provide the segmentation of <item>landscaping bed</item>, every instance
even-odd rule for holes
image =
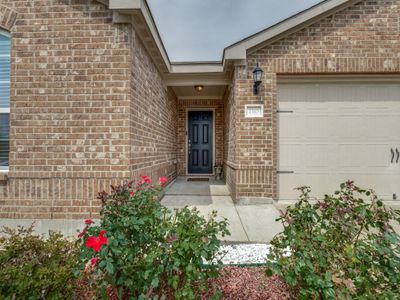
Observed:
[[[212,288],[220,290],[220,299],[233,300],[240,300],[244,299],[249,300],[286,300],[297,299],[296,295],[293,289],[289,286],[280,278],[276,276],[268,277],[265,274],[265,267],[248,267],[227,266],[220,268],[218,278],[213,279],[209,279],[210,290]],[[82,300],[92,300],[94,296],[94,292],[86,288],[88,282],[80,282],[79,286],[84,288],[79,288],[76,298]],[[166,293],[160,297],[158,299],[171,300],[175,299],[172,291]],[[108,300],[119,300],[115,292],[110,289],[108,290]],[[212,299],[212,293],[205,292],[201,297],[201,300],[207,300]]]
[[[292,207],[287,209],[278,220],[283,223],[284,231],[274,237],[270,244],[223,244],[218,238],[229,234],[226,219],[220,220],[214,211],[206,219],[195,209],[184,208],[172,212],[159,203],[157,196],[167,182],[167,178],[160,178],[159,186],[153,186],[149,178],[143,175],[138,183],[126,182],[122,186],[112,187],[111,193],[102,192],[98,195],[103,204],[100,223],[96,224],[91,220],[85,220],[83,229],[75,239],[67,239],[57,233],[50,233],[47,238],[34,234],[33,228],[5,229],[0,235],[0,299],[116,299],[188,300],[245,299],[400,299],[400,237],[391,226],[394,222],[400,223],[400,212],[386,208],[373,192],[358,188],[350,181],[342,185],[340,190],[316,203],[311,203],[310,190],[306,187],[301,188],[300,200]]]
[[[276,276],[268,277],[265,274],[265,267],[235,267],[230,266],[219,269],[219,278],[210,280],[213,283],[215,283],[222,293],[222,299],[231,299],[264,300],[268,299],[273,300],[279,300],[296,299],[294,291],[280,278]],[[202,300],[209,299],[209,295],[205,294]]]

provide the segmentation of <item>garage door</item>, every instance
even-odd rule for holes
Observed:
[[[338,189],[340,183],[349,180],[353,180],[361,187],[372,188],[386,201],[400,196],[400,83],[379,83],[373,82],[343,83],[337,82],[333,83],[328,81],[319,83],[303,83],[290,82],[278,84],[279,119],[279,199],[288,200],[297,199],[299,193],[293,188],[306,185],[311,186],[314,196],[320,198],[327,193],[332,193]]]

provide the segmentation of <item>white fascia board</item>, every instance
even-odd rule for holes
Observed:
[[[123,9],[121,10],[130,9],[140,9],[142,0],[110,0],[109,3],[109,8],[112,9],[118,9],[116,10]]]
[[[166,66],[170,73],[171,71],[171,64],[167,53],[155,23],[149,8],[145,0],[140,0],[141,11],[144,17],[149,28],[153,38],[162,57]]]
[[[110,0],[109,8],[117,12],[115,15],[115,20],[118,22],[122,20],[123,23],[124,19],[123,16],[130,13],[133,10],[139,10],[146,22],[146,24],[151,33],[151,35],[159,51],[168,70],[171,71],[171,66],[169,58],[161,39],[148,6],[145,0]]]
[[[171,73],[220,73],[224,71],[224,67],[222,63],[214,64],[206,64],[208,63],[200,64],[194,64],[188,63],[186,64],[172,64],[171,67]]]
[[[339,8],[343,5],[352,4],[361,0],[332,0],[318,4],[312,8],[307,10],[265,30],[258,33],[228,47],[224,51],[224,59],[245,59],[246,57],[247,50],[286,32],[310,21],[336,8]]]
[[[247,51],[246,47],[239,45],[238,45],[231,48],[226,48],[224,51],[224,60],[229,60],[227,59],[234,60],[238,59],[242,60],[245,60],[247,57]]]

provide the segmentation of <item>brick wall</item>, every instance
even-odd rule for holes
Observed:
[[[178,174],[180,176],[185,176],[187,173],[187,146],[186,141],[187,119],[187,111],[191,108],[195,109],[199,109],[204,108],[205,110],[214,109],[215,113],[214,117],[215,119],[215,164],[223,164],[223,133],[224,127],[223,122],[223,118],[224,113],[223,108],[223,100],[179,100],[178,103]]]
[[[400,17],[400,0],[383,0],[381,1],[363,1],[316,23],[296,33],[290,35],[272,44],[248,54],[246,66],[236,66],[235,98],[237,112],[236,121],[236,147],[237,151],[236,164],[236,198],[251,197],[258,197],[275,198],[277,194],[277,156],[278,152],[277,99],[277,74],[344,74],[359,73],[363,74],[400,72],[400,29],[399,25]],[[255,97],[252,93],[252,72],[257,62],[265,72],[260,95]],[[244,104],[264,103],[264,118],[259,120],[244,118]]]
[[[132,40],[132,51],[131,94],[131,111],[130,115],[131,119],[130,133],[131,137],[131,169],[134,177],[144,174],[157,181],[160,176],[167,176],[173,180],[177,175],[177,148],[178,104],[177,99],[173,91],[164,87],[161,76],[146,51],[141,41],[133,33]]]
[[[95,198],[97,192],[134,175],[146,173],[155,177],[163,175],[176,176],[176,167],[170,162],[175,158],[173,124],[160,128],[161,121],[174,120],[175,98],[163,88],[160,76],[129,24],[112,24],[112,12],[99,2],[88,0],[51,0],[29,1],[0,0],[0,26],[11,33],[12,41],[11,64],[11,104],[10,169],[7,181],[0,181],[0,218],[75,218],[96,217],[100,204]],[[146,151],[145,156],[139,156],[142,150]]]
[[[234,200],[236,197],[236,168],[235,164],[236,160],[236,108],[235,97],[236,79],[238,72],[238,67],[232,75],[232,83],[227,89],[225,93],[223,102],[224,106],[224,127],[223,136],[224,146],[223,150],[224,166],[224,175],[226,183]]]
[[[253,97],[252,92],[252,82],[248,81],[246,65],[240,64],[235,67],[232,79],[232,84],[224,98],[224,105],[225,117],[224,126],[225,130],[224,135],[224,170],[227,184],[235,201],[250,200],[255,197],[260,198],[270,198],[274,187],[272,172],[272,166],[270,161],[271,155],[268,150],[272,144],[272,123],[268,115],[268,107],[264,107],[264,118],[245,118],[245,113],[244,109],[246,104],[260,104],[262,103],[258,97]]]
[[[172,178],[186,173],[185,113],[188,107],[216,108],[216,163],[224,162],[225,174],[234,199],[260,197],[269,198],[277,196],[277,155],[278,139],[277,116],[277,74],[303,74],[400,73],[399,19],[400,13],[400,0],[363,1],[265,47],[248,53],[247,63],[235,66],[232,84],[224,100],[192,100],[178,101],[173,93],[164,87],[161,76],[129,24],[112,24],[112,13],[99,3],[89,0],[0,0],[0,26],[10,32],[12,37],[11,70],[11,145],[9,181],[0,181],[0,218],[81,218],[97,215],[99,205],[94,194],[120,180],[141,174],[148,174],[155,179],[163,174]],[[258,61],[265,72],[261,93],[258,97],[252,94],[252,71]],[[244,105],[264,103],[264,119],[244,119]]]

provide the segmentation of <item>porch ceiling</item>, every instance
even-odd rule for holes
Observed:
[[[224,95],[225,91],[227,87],[226,85],[204,85],[204,89],[201,91],[196,91],[193,84],[189,86],[171,86],[175,94],[178,98],[179,99],[222,99]]]

